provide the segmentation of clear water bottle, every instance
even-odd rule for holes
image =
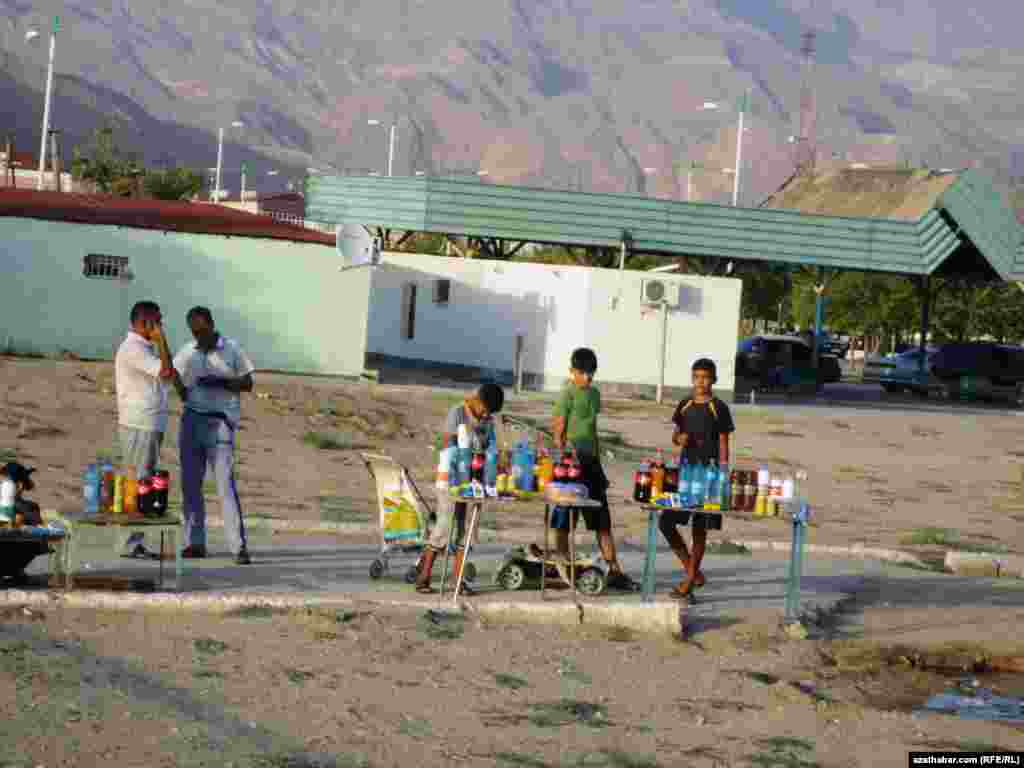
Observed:
[[[718,472],[716,464],[709,461],[705,469],[705,502],[713,504],[718,500],[719,491]]]
[[[697,463],[692,467],[691,488],[691,505],[698,507],[702,506],[705,500],[706,484],[705,465]]]
[[[692,497],[692,468],[687,459],[683,459],[682,463],[679,470],[679,476],[678,491],[681,497],[683,506],[685,507],[690,506]]]
[[[83,492],[85,512],[91,516],[97,515],[99,511],[100,501],[100,485],[101,477],[99,464],[90,462],[83,474]]]
[[[498,462],[498,452],[496,444],[492,442],[488,447],[485,458],[484,477],[484,484],[486,488],[495,488],[497,484]]]

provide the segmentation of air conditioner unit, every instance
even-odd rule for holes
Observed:
[[[652,279],[646,279],[641,282],[642,293],[641,298],[642,303],[649,305],[658,305],[667,304],[674,307],[678,302],[678,285],[664,280]]]

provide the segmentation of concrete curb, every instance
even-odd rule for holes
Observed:
[[[874,559],[884,561],[911,565],[922,568],[928,568],[927,564],[915,555],[897,550],[867,547],[862,545],[842,546],[806,544],[805,552],[813,554],[822,554],[837,557],[847,557],[859,559]],[[733,543],[744,546],[754,551],[761,550],[766,550],[784,553],[790,553],[792,546],[791,542],[765,541],[742,541],[738,540]]]
[[[999,577],[1008,576],[1024,578],[1024,556],[995,553],[984,553],[948,551],[945,558],[945,569],[949,572],[962,575]]]
[[[307,598],[271,593],[251,593],[235,596],[222,593],[188,594],[135,594],[96,592],[44,592],[10,589],[0,594],[0,604],[45,608],[56,606],[112,610],[145,610],[186,611],[222,614],[248,607],[267,607],[287,610],[320,607],[350,607],[368,603],[385,607],[426,611],[437,607],[437,601],[388,600],[360,594]],[[646,604],[541,604],[509,601],[474,603],[462,601],[464,615],[502,623],[533,623],[566,626],[588,625],[625,628],[645,634],[679,637],[685,626],[686,608],[672,600]]]

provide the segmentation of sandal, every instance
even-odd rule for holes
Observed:
[[[668,596],[672,599],[687,603],[687,604],[692,605],[696,603],[695,597],[691,591],[688,590],[684,591],[677,586],[668,592]]]

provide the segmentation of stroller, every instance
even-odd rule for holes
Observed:
[[[373,560],[369,569],[370,579],[379,579],[390,570],[390,561],[397,556],[416,556],[414,563],[407,568],[404,574],[405,583],[411,584],[415,583],[429,534],[429,529],[436,519],[436,514],[416,485],[407,468],[389,456],[374,454],[361,454],[361,458],[376,485],[381,529],[381,548],[379,557]],[[476,579],[476,568],[471,562],[465,565],[465,579],[471,581]]]

